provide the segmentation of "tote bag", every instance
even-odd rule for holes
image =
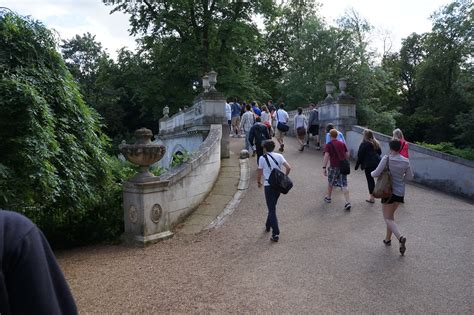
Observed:
[[[373,193],[374,198],[390,198],[392,195],[392,180],[389,167],[389,158],[387,155],[387,163],[385,168],[382,173],[377,179]]]
[[[279,121],[278,116],[278,111],[276,112],[277,116],[277,121],[278,121],[277,125],[277,129],[281,131],[282,132],[288,132],[289,128],[289,126],[285,123]]]

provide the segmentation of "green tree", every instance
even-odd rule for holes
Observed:
[[[104,59],[108,59],[107,53],[102,49],[102,45],[95,40],[95,35],[88,33],[86,33],[81,36],[77,35],[69,40],[63,40],[61,47],[62,54],[65,61],[66,65],[73,76],[79,83],[81,92],[87,104],[94,107],[97,103],[98,93],[96,83],[101,63]]]
[[[195,88],[204,72],[208,71],[212,68],[219,73],[218,89],[224,93],[253,97],[262,92],[255,82],[253,71],[249,65],[258,53],[260,34],[253,18],[256,13],[266,15],[272,11],[274,4],[271,0],[241,1],[206,0],[202,1],[193,0],[185,1],[172,0],[160,1],[130,1],[104,0],[104,4],[114,6],[112,12],[123,11],[131,14],[131,33],[143,35],[142,50],[146,51],[151,62],[159,64],[164,83],[164,91],[172,91],[176,89],[180,92],[173,95],[179,95],[189,103],[197,93]],[[169,104],[173,111],[184,104],[178,104],[176,99],[169,99]]]
[[[97,193],[101,191],[108,191],[114,184],[106,151],[108,140],[101,130],[97,113],[85,104],[73,79],[60,55],[56,50],[57,43],[52,33],[40,23],[29,18],[22,18],[12,13],[0,12],[0,45],[2,49],[0,56],[0,161],[0,207],[22,212],[31,217],[46,233],[52,240],[79,241],[82,236],[85,240],[89,235],[80,235],[92,226],[83,224],[85,219],[96,221],[96,225],[118,208],[106,210],[100,207],[107,197]]]

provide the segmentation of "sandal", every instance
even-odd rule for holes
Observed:
[[[375,200],[364,200],[367,202],[373,204],[375,203]]]

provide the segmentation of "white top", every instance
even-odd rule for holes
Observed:
[[[305,115],[301,114],[301,115],[296,114],[294,118],[294,128],[296,129],[300,127],[304,127],[306,130],[307,128],[308,123],[306,118]]]
[[[398,153],[395,154],[385,155],[380,162],[376,169],[371,173],[372,177],[376,177],[380,176],[382,172],[385,168],[387,163],[387,159],[389,156],[389,168],[392,179],[392,194],[402,197],[405,195],[405,181],[413,179],[413,173],[410,164],[409,159],[402,156]]]
[[[264,123],[268,121],[269,123],[271,120],[271,115],[269,113],[262,111],[261,116],[261,122]]]
[[[277,117],[278,122],[287,123],[289,119],[289,116],[287,112],[283,109],[278,109],[278,111],[276,113],[275,117]]]
[[[271,152],[272,153],[267,153],[267,155],[271,155],[278,163],[278,167],[275,163],[271,157],[267,157],[270,164],[271,168],[269,168],[265,158],[266,157],[262,156],[260,157],[258,163],[258,169],[263,169],[264,185],[265,186],[269,186],[268,179],[270,175],[273,168],[278,168],[283,171],[284,167],[283,164],[287,162],[283,156],[282,154]]]
[[[251,111],[247,111],[242,115],[241,120],[240,127],[247,133],[253,125],[255,121],[254,118],[254,113]]]
[[[232,111],[231,107],[229,103],[226,103],[226,106],[225,111],[227,120],[231,120],[231,115]]]

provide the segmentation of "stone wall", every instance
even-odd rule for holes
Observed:
[[[169,212],[170,222],[172,226],[178,223],[185,217],[191,213],[204,199],[212,189],[217,178],[220,170],[221,161],[220,142],[222,135],[222,129],[221,125],[211,125],[211,129],[207,137],[196,152],[192,154],[191,158],[180,166],[160,176],[160,180],[169,181],[168,190],[166,196],[166,201],[170,210]]]
[[[137,243],[144,244],[168,237],[172,234],[171,229],[197,208],[213,188],[219,174],[221,163],[221,149],[222,125],[210,125],[210,130],[205,140],[193,154],[188,161],[158,177],[154,180],[141,183],[125,182],[124,187],[124,202],[125,240]]]
[[[463,196],[474,200],[474,162],[444,153],[426,148],[409,142],[409,152],[410,162],[415,175],[414,181],[447,192]],[[359,126],[353,126],[351,131],[347,131],[346,140],[348,148],[352,157],[356,159],[359,146],[362,140],[362,135],[364,128]],[[374,132],[375,137],[381,143],[382,154],[387,154],[389,150],[388,142],[392,139],[389,136]]]

